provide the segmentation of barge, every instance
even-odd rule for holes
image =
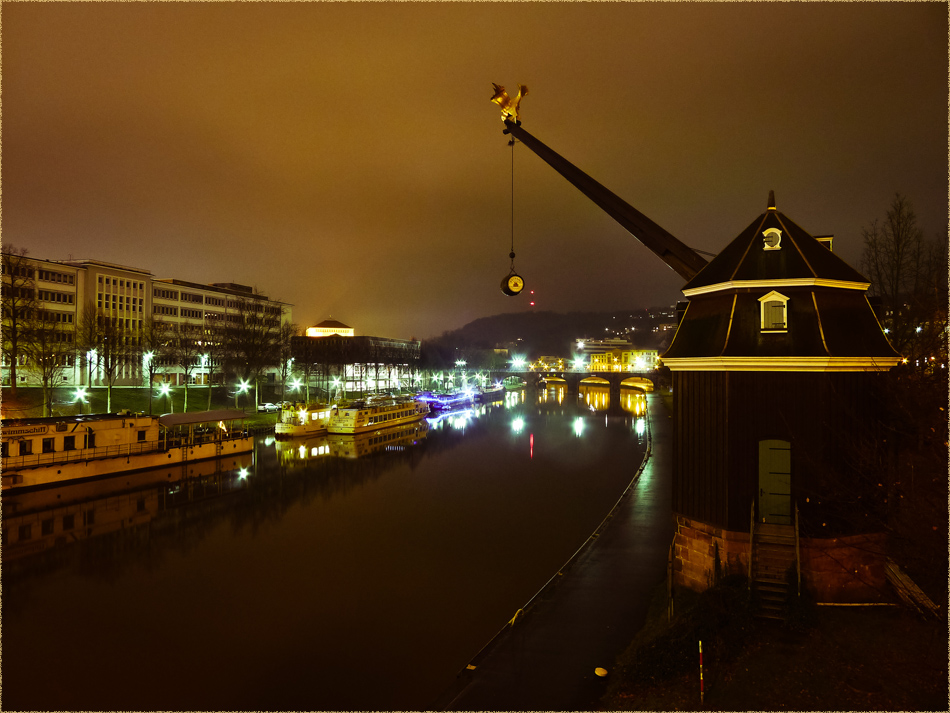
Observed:
[[[2,491],[86,479],[250,452],[254,441],[244,428],[245,412],[235,409],[218,410],[156,416],[129,412],[45,418],[7,419],[0,420],[0,458],[2,462]]]

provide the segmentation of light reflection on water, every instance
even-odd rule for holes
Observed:
[[[499,402],[372,434],[287,441],[259,438],[254,456],[225,464],[193,463],[202,472],[142,474],[4,497],[4,707],[38,710],[99,709],[425,709],[492,635],[523,605],[596,527],[636,471],[645,442],[634,413],[597,412],[565,389],[562,393],[510,392]],[[63,534],[62,518],[72,513],[75,529]],[[29,523],[32,539],[19,543],[20,529]],[[46,685],[50,671],[56,671],[57,686]],[[43,535],[48,520],[54,520],[54,533]]]

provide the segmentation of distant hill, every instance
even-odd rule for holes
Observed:
[[[456,330],[445,332],[439,337],[428,341],[432,347],[467,349],[489,349],[505,347],[516,351],[523,348],[525,356],[531,358],[543,355],[570,356],[576,339],[583,338],[601,339],[606,338],[625,337],[637,348],[644,349],[666,347],[672,336],[672,330],[654,331],[654,327],[676,321],[670,307],[657,308],[601,312],[573,312],[565,314],[547,311],[510,313],[477,319]]]

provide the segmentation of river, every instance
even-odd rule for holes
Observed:
[[[206,475],[155,484],[142,475],[3,496],[3,707],[8,710],[394,710],[427,709],[482,646],[536,593],[597,527],[637,471],[646,445],[643,395],[623,388],[620,403],[610,406],[607,388],[590,388],[578,398],[561,387],[508,393],[505,401],[427,421],[415,431],[396,432],[375,444],[320,438],[305,442],[275,442],[272,436],[259,436],[253,459],[210,466]],[[76,538],[42,539],[42,522],[69,515],[79,518]],[[31,522],[37,535],[32,551],[7,546],[7,528]]]

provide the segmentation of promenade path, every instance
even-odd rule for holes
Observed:
[[[610,519],[564,569],[554,585],[542,591],[513,626],[507,626],[474,660],[432,707],[437,710],[531,710],[538,711],[581,710],[595,709],[608,679],[595,675],[598,666],[609,670],[644,623],[652,594],[666,575],[667,560],[673,533],[671,490],[672,417],[659,393],[647,394],[652,446],[639,476],[615,508]]]

